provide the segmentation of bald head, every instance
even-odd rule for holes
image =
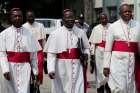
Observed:
[[[132,11],[130,5],[126,4],[122,4],[119,9],[119,13],[122,19],[126,22],[129,22],[127,21],[131,20],[132,16]]]
[[[65,9],[63,12],[63,22],[64,26],[66,26],[68,28],[72,28],[73,27],[75,18],[74,15],[73,11],[70,9]]]

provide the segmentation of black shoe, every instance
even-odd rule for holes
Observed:
[[[101,87],[97,89],[97,93],[104,93],[104,85],[101,86]]]
[[[106,93],[111,93],[111,91],[108,85],[108,83],[106,83],[105,86]]]

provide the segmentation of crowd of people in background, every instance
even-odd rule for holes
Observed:
[[[96,85],[97,93],[140,93],[140,29],[140,25],[137,21],[133,20],[132,11],[130,5],[126,3],[122,3],[120,6],[119,11],[120,18],[113,23],[109,23],[107,14],[103,10],[99,17],[99,24],[92,28],[85,22],[84,15],[80,14],[76,20],[75,15],[72,9],[64,9],[62,16],[62,23],[63,25],[51,33],[47,39],[46,38],[44,25],[41,23],[35,22],[35,15],[33,10],[26,10],[26,23],[23,24],[23,14],[20,8],[12,8],[10,12],[10,20],[11,24],[8,28],[4,28],[0,22],[0,93],[40,93],[39,87],[43,82],[43,77],[44,57],[48,58],[47,59],[47,64],[45,68],[47,68],[47,73],[49,77],[52,81],[51,93],[86,93],[89,86],[90,88],[87,78],[88,62],[91,66],[90,72],[95,73],[96,81]]]

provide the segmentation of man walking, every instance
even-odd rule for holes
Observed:
[[[89,45],[87,37],[84,31],[74,26],[74,14],[72,10],[68,9],[65,9],[63,13],[63,26],[57,29],[50,35],[44,49],[47,53],[48,71],[50,78],[53,79],[53,86],[52,93],[84,93],[84,88],[83,69],[81,64],[84,64],[80,62],[79,56],[80,57],[78,48],[79,40],[81,41],[81,45],[83,45],[83,51],[85,54],[89,54]]]
[[[109,90],[110,92],[107,82],[107,78],[104,77],[103,72],[103,66],[104,52],[105,44],[105,40],[107,33],[108,27],[111,25],[108,23],[108,19],[106,14],[105,13],[101,13],[100,16],[100,23],[102,23],[93,28],[91,35],[89,39],[89,41],[91,45],[91,57],[94,57],[95,55],[96,65],[96,75],[97,85],[97,89],[98,93],[104,93],[104,89],[108,92],[106,93],[110,93]]]
[[[23,18],[22,11],[18,8],[13,8],[10,12],[10,20],[12,24],[13,25],[3,31],[0,35],[0,63],[2,70],[3,75],[9,84],[7,88],[8,92],[11,93],[30,93],[30,84],[31,68],[35,76],[38,75],[37,60],[37,51],[38,51],[36,43],[32,35],[26,28],[22,27],[22,22]],[[3,93],[5,93],[4,91]]]
[[[135,83],[134,78],[134,72],[135,58],[135,54],[137,54],[139,46],[140,36],[140,27],[139,23],[133,20],[132,17],[132,11],[129,5],[125,3],[121,5],[119,9],[120,12],[119,13],[121,18],[112,24],[109,28],[109,30],[107,36],[105,49],[104,62],[104,75],[109,78],[108,84],[109,84],[112,93],[136,93]]]
[[[26,17],[27,21],[23,26],[33,33],[34,38],[38,41],[41,47],[38,47],[38,51],[39,50],[37,54],[38,58],[38,72],[39,70],[38,77],[38,81],[39,79],[38,83],[41,84],[42,84],[43,80],[43,67],[44,57],[42,48],[44,47],[45,39],[45,29],[43,25],[43,24],[36,22],[35,21],[35,16],[33,11],[32,10],[28,10],[26,13]]]

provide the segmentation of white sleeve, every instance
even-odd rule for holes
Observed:
[[[83,32],[82,37],[81,36],[83,43],[84,49],[84,53],[89,55],[90,57],[90,47],[89,42],[87,36],[85,32]]]
[[[0,52],[0,64],[2,71],[3,74],[7,72],[10,72],[9,67],[9,61],[8,63],[6,52]]]
[[[104,56],[104,68],[109,68],[110,66],[111,58],[112,52],[112,48],[114,40],[113,31],[110,27],[109,29],[106,37],[106,42]]]
[[[52,53],[47,53],[47,63],[48,73],[53,72],[55,72],[55,66],[56,58],[56,54]]]
[[[34,74],[34,75],[38,75],[38,65],[37,52],[31,52],[30,56],[31,60],[31,67]]]
[[[95,40],[93,40],[95,36],[94,31],[95,33],[95,28],[93,28],[91,35],[89,39],[90,45],[91,43],[90,47],[90,51],[91,55],[95,55],[95,43],[92,42]]]
[[[90,34],[89,42],[92,43],[93,41],[95,28],[93,28],[92,31],[91,36]]]
[[[90,50],[91,55],[95,55],[95,44],[91,43]]]
[[[5,72],[10,72],[9,67],[9,63],[7,58],[6,49],[6,41],[4,37],[5,37],[5,36],[4,32],[3,34],[0,34],[0,64],[2,71],[3,75]]]

